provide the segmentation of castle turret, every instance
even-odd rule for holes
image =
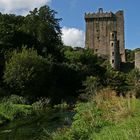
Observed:
[[[136,68],[140,70],[140,49],[136,49],[135,52],[135,68]]]
[[[120,57],[119,48],[119,44],[117,38],[117,32],[116,31],[112,31],[111,33],[110,31],[110,62],[111,66],[115,69],[120,69]]]

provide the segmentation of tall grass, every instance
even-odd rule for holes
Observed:
[[[129,125],[129,120],[131,120],[137,116],[138,116],[137,111],[138,108],[137,103],[140,102],[137,99],[128,97],[125,98],[116,96],[116,92],[108,88],[105,89],[101,90],[98,94],[92,97],[91,98],[89,102],[85,103],[78,103],[76,106],[75,111],[77,112],[75,116],[74,115],[74,120],[70,129],[64,131],[63,129],[58,131],[53,134],[53,139],[56,140],[76,140],[78,139],[83,140],[87,139],[88,140],[118,140],[124,140],[128,138],[129,137],[134,139],[134,138],[138,139],[140,130],[139,128],[139,124],[135,125],[137,121],[133,123],[131,121],[131,125]],[[137,129],[136,132],[133,130]],[[122,129],[126,127],[126,129]],[[140,123],[140,118],[139,121]]]
[[[1,124],[7,121],[11,121],[18,117],[22,116],[26,116],[30,114],[31,114],[31,108],[33,108],[29,105],[23,104],[25,103],[25,99],[21,97],[14,95],[13,95],[9,97],[6,97],[0,100],[0,122]]]
[[[12,121],[18,117],[25,117],[32,114],[36,114],[36,115],[40,113],[38,112],[42,112],[47,109],[48,109],[47,106],[48,108],[49,101],[50,100],[46,99],[41,98],[41,99],[37,101],[32,104],[29,104],[27,100],[24,98],[20,96],[14,95],[9,96],[11,97],[6,97],[1,99],[0,102],[0,122],[1,124],[6,121]]]

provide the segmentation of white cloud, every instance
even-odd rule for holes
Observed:
[[[17,13],[24,14],[24,13],[29,11],[36,7],[39,7],[46,4],[50,2],[52,0],[0,0],[0,11],[6,13]]]
[[[62,30],[62,39],[65,45],[67,45],[75,47],[84,47],[85,41],[85,33],[81,30],[74,28],[63,27]]]

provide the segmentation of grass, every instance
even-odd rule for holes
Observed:
[[[5,98],[0,101],[0,124],[2,125],[4,122],[9,121],[13,121],[15,118],[23,116],[26,116],[32,113],[32,107],[31,105],[23,104],[22,102],[18,102],[20,101],[18,100],[22,98],[11,96],[13,97],[7,98]]]
[[[31,108],[33,108],[29,105],[18,104],[14,104],[10,103],[11,104],[7,103],[1,103],[0,106],[0,116],[1,124],[2,124],[6,121],[12,121],[16,118],[22,116],[26,116],[30,114],[31,114]]]
[[[127,99],[127,101],[129,109],[130,111],[132,108],[133,112],[134,113],[130,112],[132,113],[122,121],[112,126],[106,127],[100,131],[100,133],[93,134],[91,137],[92,139],[99,140],[139,140],[140,138],[140,100],[138,99]]]
[[[124,122],[117,125],[108,127],[103,129],[100,133],[96,134],[95,134],[92,136],[91,137],[92,139],[99,140],[139,140],[140,138],[140,119],[133,118],[132,120],[132,118],[130,119],[128,121],[128,119],[124,121]]]
[[[1,123],[0,132],[0,140],[27,140],[34,140],[32,139],[42,140],[45,136],[45,140],[49,139],[50,140],[51,136],[51,133],[57,131],[57,128],[62,128],[69,125],[69,118],[72,118],[73,114],[73,112],[72,112],[67,109],[68,107],[65,103],[61,105],[58,105],[53,108],[51,108],[48,104],[49,101],[46,99],[41,99],[32,104],[26,104],[26,101],[20,97],[9,97],[11,98],[7,98],[0,101],[0,119]]]
[[[76,107],[76,115],[74,116],[74,120],[70,129],[66,129],[65,132],[63,129],[58,132],[53,133],[53,139],[56,140],[78,140],[76,139],[85,140],[136,140],[140,139],[140,99],[130,98],[117,97],[115,92],[109,89],[104,89],[90,100],[89,102],[85,103],[78,103]]]
[[[48,106],[48,99],[42,99],[30,105],[25,103],[27,102],[20,98],[16,97],[12,97],[12,99],[4,100],[0,102],[0,121],[8,120],[9,122],[7,124],[0,127],[0,139],[5,140],[3,139],[18,140],[35,140],[33,139],[42,140],[100,140],[140,140],[140,99],[130,98],[117,97],[115,92],[109,89],[105,89],[100,91],[97,95],[90,99],[90,101],[82,103],[82,102],[77,103],[74,110],[69,106],[65,103],[57,105],[52,108]]]

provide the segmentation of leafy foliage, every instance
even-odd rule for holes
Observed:
[[[18,90],[16,91],[25,92],[26,90],[30,90],[30,88],[33,88],[40,81],[44,73],[44,69],[43,68],[46,64],[46,60],[44,59],[40,56],[37,53],[34,49],[29,49],[23,48],[21,52],[14,51],[12,54],[12,55],[8,62],[7,60],[5,71],[4,74],[4,79],[5,83],[9,85],[12,88]]]
[[[135,52],[136,51],[127,49],[125,50],[126,54],[126,58],[127,62],[131,62],[135,60],[134,59]]]
[[[129,91],[133,91],[133,94],[135,94],[135,96],[139,97],[140,95],[140,91],[139,93],[140,89],[140,85],[139,81],[140,77],[140,73],[138,69],[135,69],[133,70],[128,73],[126,78],[126,82],[128,86]]]
[[[7,121],[12,121],[16,118],[21,116],[23,117],[31,114],[31,111],[32,109],[30,105],[25,104],[25,99],[22,97],[14,95],[10,96],[12,97],[6,98],[6,97],[1,100],[0,103],[0,119],[1,123],[3,123]]]
[[[47,51],[54,54],[58,46],[62,44],[61,41],[61,32],[59,24],[60,19],[55,18],[55,14],[58,13],[48,7],[50,6],[43,6],[38,9],[36,8],[27,15],[24,20],[24,24],[22,25],[21,30],[22,31],[28,34],[33,36],[38,41],[40,45],[38,46],[39,45],[33,47],[37,47],[36,49],[41,53],[46,53],[46,51]]]
[[[93,95],[97,94],[97,92],[99,88],[100,83],[98,78],[97,77],[89,76],[91,77],[87,77],[86,81],[83,82],[83,85],[86,87],[84,92],[87,94],[92,95]]]
[[[106,129],[107,127],[107,132],[109,131],[110,133],[111,129],[110,128],[116,127],[116,124],[124,122],[121,120],[127,119],[134,116],[134,115],[137,111],[136,107],[135,107],[137,100],[135,99],[129,99],[131,98],[126,99],[122,97],[117,97],[115,92],[110,89],[104,89],[99,92],[96,96],[93,96],[93,99],[91,98],[90,102],[84,103],[78,103],[75,108],[76,112],[72,126],[68,129],[63,129],[57,132],[53,133],[53,139],[55,140],[59,139],[66,140],[75,140],[80,139],[82,140],[89,139],[93,140],[97,138],[103,138],[102,131],[108,139],[108,133],[106,133]],[[111,138],[115,138],[113,137],[111,136]],[[122,131],[117,131],[120,132]]]

